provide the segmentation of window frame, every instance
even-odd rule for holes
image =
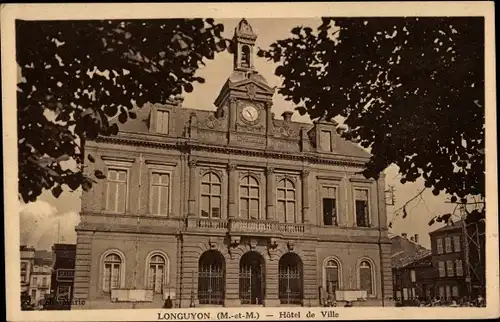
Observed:
[[[328,256],[324,259],[322,267],[322,277],[323,275],[322,281],[322,285],[325,292],[327,293],[327,273],[326,275],[327,269],[327,265],[330,261],[334,261],[335,262],[337,266],[337,270],[338,286],[337,290],[342,290],[343,288],[342,266],[342,264],[339,258],[335,256]],[[335,296],[336,298],[336,294],[332,294]]]
[[[164,261],[163,284],[161,288],[162,292],[161,293],[155,292],[153,283],[153,289],[152,289],[154,294],[159,294],[163,293],[164,289],[169,286],[170,282],[170,260],[167,254],[162,251],[157,250],[150,252],[146,258],[144,288],[150,290],[151,290],[149,286],[150,271],[151,261],[153,257],[158,256],[162,257]]]
[[[320,129],[319,131],[319,135],[320,145],[319,143],[320,148],[320,152],[325,153],[332,153],[333,151],[333,131],[329,129]],[[328,150],[324,150],[323,147],[324,142],[323,141],[323,133],[328,133],[329,137],[329,145],[328,143],[329,148]]]
[[[129,201],[130,203],[129,196],[130,188],[129,190],[130,180],[130,168],[122,165],[117,165],[111,164],[107,165],[106,174],[106,188],[105,197],[104,208],[107,213],[116,214],[127,214],[130,208]],[[109,210],[109,195],[110,191],[109,184],[110,181],[109,176],[110,171],[126,171],[125,194],[125,204],[124,211],[120,212],[116,210]],[[118,201],[116,204],[116,209],[118,206]],[[116,195],[116,199],[119,197]],[[120,182],[118,181],[112,181],[115,182]]]
[[[340,207],[339,198],[339,192],[340,188],[339,185],[327,184],[322,184],[320,187],[320,197],[321,205],[320,209],[321,213],[321,225],[325,227],[338,227],[340,226],[339,221],[339,205]],[[332,199],[330,198],[326,198],[323,194],[323,188],[328,188],[326,189],[333,188],[335,191],[335,197],[334,195],[335,201],[335,220],[332,225],[325,225],[324,220],[324,199]]]
[[[438,264],[438,273],[439,277],[446,277],[447,272],[446,267],[446,265],[444,261],[439,261]]]
[[[171,131],[170,132],[171,126],[171,111],[170,109],[160,108],[157,107],[155,110],[154,121],[154,132],[158,134],[165,135],[169,135]],[[168,123],[167,132],[161,131],[160,130],[158,127],[158,125],[159,115],[163,113],[166,113],[168,116]],[[162,127],[163,129],[163,125],[162,123]]]
[[[461,277],[464,276],[464,272],[463,261],[461,259],[457,259],[454,261],[455,269],[455,274],[457,277]],[[460,266],[460,270],[458,269]],[[457,264],[460,263],[460,265]],[[459,273],[460,271],[460,275]]]
[[[113,289],[125,289],[125,282],[126,260],[124,254],[120,250],[116,249],[110,249],[102,253],[100,260],[99,281],[98,286],[101,293],[107,294],[111,293]],[[121,260],[119,272],[120,272],[119,288],[112,288],[110,283],[110,290],[104,290],[104,286],[105,262],[106,257],[113,254],[118,255]]]
[[[416,271],[415,269],[411,269],[410,272],[410,280],[412,283],[416,283]]]
[[[298,216],[299,213],[298,208],[298,189],[296,183],[289,178],[285,177],[276,181],[276,185],[275,189],[276,193],[276,216],[279,216],[278,211],[278,205],[280,201],[285,203],[284,213],[284,217],[285,223],[289,223],[287,220],[287,205],[289,202],[294,204],[294,208],[293,221],[290,223],[296,223],[300,222]],[[294,195],[294,199],[287,199],[287,191],[293,191]],[[279,198],[279,192],[280,190],[285,192],[285,199]],[[293,189],[288,189],[286,186],[287,181],[292,184]],[[279,184],[283,181],[285,185],[284,188],[279,188]],[[259,207],[260,209],[260,204]]]
[[[150,168],[149,171],[148,189],[149,195],[149,214],[154,216],[158,216],[169,217],[171,213],[172,205],[172,195],[173,191],[172,187],[173,177],[173,172],[169,170],[165,170],[157,168]],[[153,213],[153,176],[154,174],[167,175],[169,176],[168,193],[168,205],[167,214]]]
[[[262,219],[262,212],[261,208],[262,194],[261,189],[262,185],[258,177],[252,174],[243,173],[239,180],[238,187],[238,214],[240,219],[249,220],[258,220]],[[250,200],[257,200],[258,204],[257,211],[258,209],[257,218],[255,219],[251,218],[251,213]],[[247,217],[242,216],[242,199],[248,200],[248,210]],[[250,183],[244,184],[242,183],[245,178],[253,178],[257,183],[257,185],[250,185]],[[257,188],[258,194],[256,198],[250,196],[250,187]],[[242,196],[242,187],[249,187],[249,194],[246,196]]]
[[[372,226],[371,203],[370,205],[371,197],[370,188],[368,187],[364,187],[354,186],[352,192],[353,190],[353,203],[354,227],[359,228],[371,228]],[[367,192],[367,199],[366,203],[367,211],[366,217],[367,215],[367,225],[365,226],[359,226],[357,220],[357,212],[356,201],[358,201],[356,198],[356,190],[362,190]]]
[[[455,235],[452,237],[453,241],[453,251],[456,252],[461,252],[461,236],[459,235]]]
[[[444,239],[445,249],[445,253],[451,253],[453,252],[452,245],[451,236],[445,236]]]
[[[454,264],[452,260],[447,260],[445,265],[446,269],[446,276],[449,277],[454,277],[455,275]],[[451,270],[451,275],[450,273]]]
[[[440,255],[444,253],[444,247],[443,242],[444,242],[442,237],[437,237],[436,240],[436,250],[438,255]]]
[[[207,219],[212,219],[217,220],[223,218],[223,186],[224,188],[223,182],[223,178],[221,174],[211,170],[203,172],[200,177],[199,186],[199,209],[198,213],[200,218]],[[216,199],[218,197],[220,202],[219,217],[213,217],[212,210],[212,200],[215,196]],[[209,212],[207,217],[202,216],[203,204],[203,197],[209,197]],[[215,183],[211,181],[203,181],[204,177],[208,175],[214,175],[219,179],[219,183]],[[219,185],[220,189],[220,194],[212,194],[212,185]],[[203,184],[209,184],[210,189],[210,193],[208,194],[203,193]]]
[[[367,294],[367,298],[373,298],[377,296],[377,291],[376,286],[377,288],[376,279],[376,270],[374,262],[370,258],[366,257],[362,257],[362,258],[358,260],[356,267],[357,273],[357,287],[360,291],[361,289],[361,273],[360,275],[361,269],[360,271],[362,262],[366,262],[369,264],[371,277],[372,294],[368,294],[368,291]]]

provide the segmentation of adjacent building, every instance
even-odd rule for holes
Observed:
[[[430,233],[433,257],[433,266],[437,271],[437,275],[435,281],[435,293],[437,297],[444,298],[470,296],[474,298],[479,294],[484,296],[485,274],[484,222],[480,223],[466,223],[461,220],[446,225]]]
[[[31,298],[31,303],[37,305],[43,305],[46,295],[50,294],[51,277],[52,269],[52,253],[47,251],[39,251],[35,250],[34,255],[33,263],[30,280],[29,289],[29,294]]]
[[[393,295],[395,300],[405,305],[410,305],[415,303],[415,299],[431,299],[434,295],[434,285],[435,271],[432,265],[432,254],[430,250],[419,244],[419,236],[416,234],[408,239],[407,234],[403,233],[402,235],[397,235],[391,236],[392,246],[392,255],[391,257],[393,277]]]
[[[59,309],[70,309],[72,301],[73,295],[74,270],[75,268],[76,246],[75,244],[62,244],[58,243],[53,245],[52,249],[53,257],[53,262],[51,280],[51,292],[54,296],[54,305]]]
[[[29,247],[25,245],[20,245],[20,278],[21,294],[25,296],[29,296],[29,287],[31,279],[31,275],[34,263],[35,255],[35,250],[33,247]]]
[[[327,298],[344,299],[361,298],[359,305],[388,305],[392,304],[391,243],[388,237],[383,173],[378,180],[369,180],[358,174],[369,157],[364,150],[340,138],[334,121],[322,118],[311,124],[292,121],[293,112],[286,112],[278,119],[273,111],[274,90],[254,67],[255,43],[257,36],[244,18],[236,27],[234,38],[234,68],[215,101],[213,110],[182,108],[182,99],[174,98],[162,105],[147,105],[137,111],[137,118],[121,125],[119,135],[86,142],[85,152],[92,155],[95,163],[87,162],[87,171],[102,170],[107,176],[82,196],[81,221],[76,228],[77,238],[73,298],[83,304],[71,308],[160,308],[167,297],[173,298],[175,307],[203,306],[280,305],[317,306]]]

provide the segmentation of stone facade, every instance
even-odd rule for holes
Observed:
[[[388,237],[383,175],[377,180],[368,180],[358,174],[369,155],[361,149],[337,136],[336,123],[321,119],[312,124],[291,122],[291,113],[283,113],[283,119],[276,119],[272,110],[273,89],[253,67],[253,48],[256,36],[245,19],[235,29],[235,51],[234,70],[216,98],[214,111],[181,108],[181,100],[173,99],[162,105],[147,105],[137,111],[137,118],[121,125],[118,136],[86,142],[85,153],[93,156],[95,163],[87,162],[87,171],[101,170],[108,175],[82,197],[81,221],[78,227],[73,299],[85,301],[83,308],[160,308],[169,294],[176,307],[212,305],[239,306],[244,304],[269,306],[290,305],[317,306],[324,297],[326,263],[333,259],[337,264],[338,290],[356,290],[368,286],[360,277],[362,266],[371,273],[370,295],[361,305],[384,305],[392,295],[391,245]],[[336,221],[325,226],[324,201],[321,192],[324,187],[332,188]],[[357,219],[357,200],[361,200],[367,215],[365,219]],[[154,279],[161,274],[161,290]],[[162,264],[153,264],[153,257]],[[356,196],[362,193],[366,200]]]

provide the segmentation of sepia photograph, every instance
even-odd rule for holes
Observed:
[[[164,4],[2,5],[2,77],[3,123],[5,240],[8,320],[45,321],[93,320],[311,320],[396,318],[499,317],[499,286],[494,18],[493,3],[427,3]]]

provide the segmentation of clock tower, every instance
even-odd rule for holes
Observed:
[[[242,19],[235,28],[232,44],[230,49],[233,55],[233,71],[222,88],[217,98],[214,103],[217,107],[217,114],[220,115],[227,113],[229,117],[228,131],[229,143],[235,144],[253,142],[253,144],[265,144],[266,140],[265,136],[269,134],[272,127],[272,115],[270,110],[272,105],[272,98],[274,94],[274,88],[270,87],[264,77],[257,72],[254,65],[255,53],[255,44],[257,37],[251,26],[246,19]]]

